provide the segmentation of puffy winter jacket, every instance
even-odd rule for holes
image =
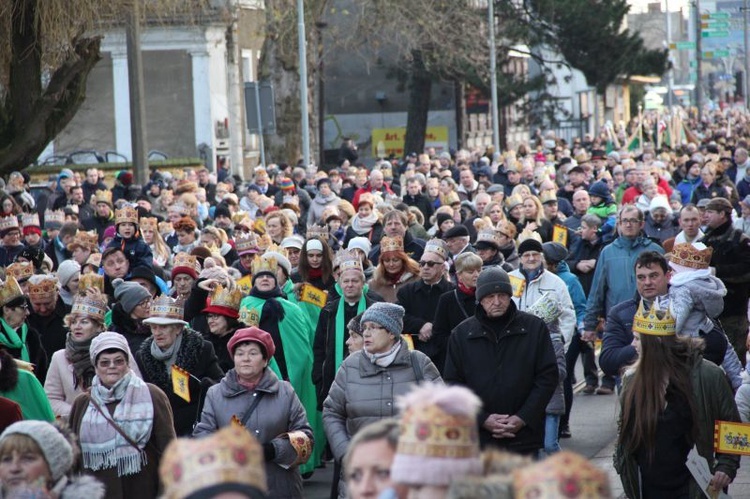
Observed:
[[[530,282],[527,281],[519,297],[514,296],[513,299],[519,310],[526,311],[540,299],[546,292],[557,298],[561,306],[562,314],[557,321],[557,325],[550,325],[550,329],[555,330],[563,335],[565,343],[569,343],[574,333],[577,322],[573,305],[567,286],[563,280],[552,272],[544,270],[540,275]],[[510,276],[514,276],[525,281],[524,276],[520,269],[510,273]]]

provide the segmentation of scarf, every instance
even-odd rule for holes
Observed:
[[[93,337],[84,341],[74,341],[70,333],[66,335],[65,356],[66,360],[72,365],[74,374],[74,387],[77,388],[81,383],[84,388],[89,387],[95,374],[95,370],[90,359],[90,347]]]
[[[280,322],[284,319],[285,313],[283,306],[278,300],[278,298],[284,298],[284,295],[279,287],[277,286],[273,289],[269,291],[260,291],[257,287],[253,286],[249,295],[265,300],[261,313],[266,312],[266,316],[271,316],[277,318],[278,322]]]
[[[28,325],[24,322],[21,326],[21,335],[19,336],[16,330],[8,325],[4,319],[0,318],[0,324],[2,327],[4,335],[0,335],[0,344],[5,346],[9,349],[20,349],[21,353],[21,361],[30,362],[30,357],[26,340],[28,331]]]
[[[147,384],[130,371],[110,389],[102,385],[97,375],[93,378],[90,397],[99,404],[103,411],[107,411],[105,405],[118,402],[111,417],[130,438],[139,445],[137,450],[127,442],[93,404],[89,403],[80,426],[81,430],[80,439],[84,468],[94,471],[116,467],[118,476],[137,474],[147,462],[145,448],[151,436],[153,426],[154,408],[152,399]]]
[[[167,373],[171,380],[171,368],[175,361],[182,342],[183,334],[181,333],[176,338],[174,343],[170,347],[165,350],[163,350],[157,345],[155,341],[152,341],[150,347],[150,353],[152,357],[159,361],[164,362]]]
[[[345,319],[345,312],[346,302],[342,294],[337,307],[335,327],[335,357],[334,372],[337,372],[343,360],[344,339],[344,329],[346,328]],[[357,304],[357,315],[365,311],[366,307],[365,293],[363,292]]]
[[[675,240],[674,244],[687,243],[692,242],[687,240],[684,231],[680,231],[675,238]],[[698,233],[693,241],[698,241],[704,237],[704,232],[699,229]]]
[[[385,277],[389,282],[390,284],[395,286],[395,285],[399,284],[406,269],[402,267],[402,270],[395,274],[392,274],[385,272]]]
[[[351,221],[351,227],[358,235],[362,235],[369,232],[372,228],[378,221],[378,217],[375,213],[371,213],[370,215],[364,218],[360,217],[358,213]]]
[[[541,275],[544,269],[541,265],[540,267],[534,270],[530,271],[528,271],[524,269],[519,269],[526,279],[526,281],[530,283],[531,282]]]
[[[458,285],[457,286],[459,291],[469,296],[475,296],[476,287],[469,287],[458,281]]]
[[[367,352],[366,349],[363,349],[364,354],[372,363],[381,367],[388,367],[394,362],[397,355],[401,347],[401,342],[399,339],[389,351],[384,353],[374,354]]]
[[[323,272],[322,268],[310,268],[308,271],[308,279],[318,279],[322,278],[323,274]]]

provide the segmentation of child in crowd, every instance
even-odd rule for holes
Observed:
[[[617,206],[612,197],[609,187],[605,181],[600,180],[591,185],[588,192],[590,197],[591,203],[587,213],[597,215],[602,221],[602,225],[599,230],[601,237],[611,241],[613,234],[612,233],[616,224]]]
[[[117,233],[110,243],[108,244],[108,248],[117,248],[121,249],[129,261],[131,270],[137,267],[153,268],[153,254],[148,244],[144,241],[139,232],[138,227],[138,211],[129,204],[115,211],[115,225]]]

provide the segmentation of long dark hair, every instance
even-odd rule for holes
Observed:
[[[323,282],[327,284],[331,281],[333,272],[332,252],[328,243],[321,238],[315,236],[315,239],[321,242],[323,246],[321,268]],[[307,255],[307,242],[306,242],[300,255],[297,271],[301,278],[302,282],[309,282],[309,273],[311,269]]]
[[[654,459],[654,448],[658,418],[665,406],[666,389],[669,385],[683,401],[687,402],[692,415],[691,441],[696,442],[698,434],[697,418],[691,378],[691,370],[698,355],[703,351],[703,340],[684,337],[668,336],[656,336],[643,334],[641,338],[641,353],[631,380],[626,385],[623,396],[621,424],[618,441],[627,451],[633,453],[641,448],[648,449],[650,461]]]

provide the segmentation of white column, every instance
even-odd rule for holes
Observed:
[[[130,108],[127,56],[126,50],[111,52],[112,61],[114,104],[116,152],[125,156],[128,160],[132,160],[132,150]]]
[[[207,50],[201,50],[199,51],[191,51],[192,65],[193,98],[195,139],[196,147],[202,143],[209,145],[212,149],[214,148],[213,137],[213,126],[211,114],[210,58]]]

